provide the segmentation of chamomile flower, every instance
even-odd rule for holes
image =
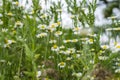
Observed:
[[[18,28],[16,27],[22,28],[23,27],[23,23],[21,21],[17,21],[15,24],[14,28]]]
[[[60,50],[59,53],[64,54],[65,52],[66,51]]]
[[[2,19],[1,21],[0,19],[0,25],[4,24],[3,23]]]
[[[75,15],[71,15],[70,17],[71,19],[75,18]]]
[[[2,32],[4,32],[4,33],[8,31],[8,29],[4,28],[2,28]]]
[[[10,44],[15,43],[17,42],[14,40],[6,40],[6,44]]]
[[[80,72],[76,73],[76,77],[78,77],[78,78],[82,76],[82,74],[83,73]]]
[[[120,45],[118,43],[115,47],[118,49],[120,49]]]
[[[73,42],[74,42],[74,43],[79,41],[77,40],[79,39],[74,39],[70,41]]]
[[[51,49],[53,51],[59,51],[59,47],[57,45],[53,45]]]
[[[55,43],[58,41],[54,40],[50,40],[49,43],[52,43],[50,44]]]
[[[114,49],[116,53],[117,52],[120,51],[120,44],[116,44]]]
[[[62,31],[56,31],[54,35],[57,37],[60,37],[58,36],[62,35]]]
[[[115,73],[120,73],[120,68],[117,68],[115,71]]]
[[[75,48],[69,48],[67,49],[71,52],[69,53],[75,53],[76,49],[75,51]]]
[[[94,60],[90,60],[90,63],[93,64],[94,64]]]
[[[42,18],[42,19],[47,17],[48,15],[47,14],[43,14],[43,15],[39,17]]]
[[[19,2],[17,0],[16,2],[12,2],[12,4],[18,6],[19,4]]]
[[[64,49],[66,47],[62,45],[63,46],[58,47],[61,49]]]
[[[0,17],[4,17],[3,16],[0,12]]]
[[[13,16],[13,13],[10,12],[6,14],[9,16]]]
[[[77,27],[73,29],[73,31],[75,35],[79,35],[83,36],[84,35],[88,35],[92,33],[92,30],[89,28],[85,28]]]
[[[108,49],[110,47],[107,45],[101,45],[101,48],[104,49]]]
[[[57,65],[61,68],[63,68],[67,65],[66,64],[65,62],[61,62]]]
[[[12,44],[17,42],[14,40],[5,40],[5,42],[4,47],[7,48],[5,47],[10,47],[11,43]]]
[[[81,55],[80,54],[76,54],[75,58],[76,56],[76,58],[80,58]]]
[[[46,25],[43,24],[42,26],[41,24],[36,27],[42,30],[45,30],[46,29]]]
[[[109,58],[106,56],[99,56],[99,58],[98,56],[99,60],[107,60]]]
[[[72,41],[70,40],[63,40],[64,43],[68,43]]]
[[[56,30],[57,26],[58,26],[57,23],[54,23],[49,26],[49,30],[52,32]]]
[[[110,16],[112,17],[108,17],[108,19],[116,19],[118,17],[116,16]]]
[[[59,26],[61,23],[62,22],[59,22],[55,23]]]
[[[38,38],[42,38],[47,36],[47,33],[44,32],[44,33],[37,34],[36,37]]]
[[[73,48],[68,48],[64,53],[65,55],[69,55],[75,53],[75,49]]]
[[[93,39],[89,39],[88,42],[89,44],[93,44],[94,40]]]
[[[37,73],[36,77],[39,78],[41,76],[42,72],[41,71],[37,71]]]
[[[68,61],[72,60],[72,57],[67,57],[66,60]]]
[[[68,55],[70,55],[71,52],[69,51],[71,50],[67,50],[63,52],[63,54]]]
[[[75,73],[75,72],[71,75],[76,77],[79,78],[83,75],[82,74],[81,72]]]
[[[81,28],[79,27],[75,27],[74,29],[73,27],[73,32],[79,32]]]

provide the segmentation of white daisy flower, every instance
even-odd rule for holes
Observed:
[[[66,64],[65,62],[61,62],[57,65],[61,68],[63,68],[67,65]]]

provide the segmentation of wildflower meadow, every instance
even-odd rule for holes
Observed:
[[[55,2],[51,0],[44,0],[44,8],[42,5],[42,0],[31,0],[31,6],[27,7],[20,4],[18,0],[1,0],[0,3],[0,80],[120,80],[120,44],[119,40],[120,36],[120,20],[115,15],[106,18],[112,22],[106,25],[98,26],[95,25],[95,11],[97,7],[97,0],[91,0],[93,1],[85,0],[80,0],[82,1],[74,0],[64,0],[65,5],[59,0]],[[68,21],[64,21],[62,14],[66,11],[69,16],[72,24]],[[103,42],[104,40],[103,35],[108,36],[107,41]],[[26,0],[26,6],[29,0]],[[68,25],[64,25],[65,22]]]

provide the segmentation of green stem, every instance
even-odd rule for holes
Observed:
[[[20,54],[19,64],[18,69],[18,76],[20,76],[20,68],[21,70],[20,66],[21,68],[22,59],[23,47]]]
[[[6,0],[2,0],[3,4],[2,9],[3,7],[3,13],[2,11],[3,19],[3,27],[7,26],[5,24],[5,7],[6,3],[5,5]]]

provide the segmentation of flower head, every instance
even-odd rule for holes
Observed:
[[[40,25],[42,24],[38,25],[37,29],[38,28],[42,30],[45,30],[46,29],[46,25]]]
[[[36,37],[39,38],[46,37],[47,35],[47,33],[39,33],[41,34],[37,34]]]
[[[67,65],[66,64],[65,62],[61,62],[57,65],[61,68],[63,68]]]
[[[55,34],[56,37],[60,36],[61,34],[62,36],[62,31],[56,31]]]
[[[15,28],[19,27],[20,28],[24,27],[23,26],[23,23],[21,21],[17,21],[15,24]]]
[[[36,77],[39,78],[41,76],[42,72],[41,71],[37,71],[37,73]]]
[[[102,45],[101,48],[104,49],[108,49],[110,47],[107,45]]]
[[[14,15],[10,12],[6,14],[9,16],[13,16]]]
[[[59,47],[56,45],[52,45],[54,46],[50,49],[53,51],[59,51]]]

